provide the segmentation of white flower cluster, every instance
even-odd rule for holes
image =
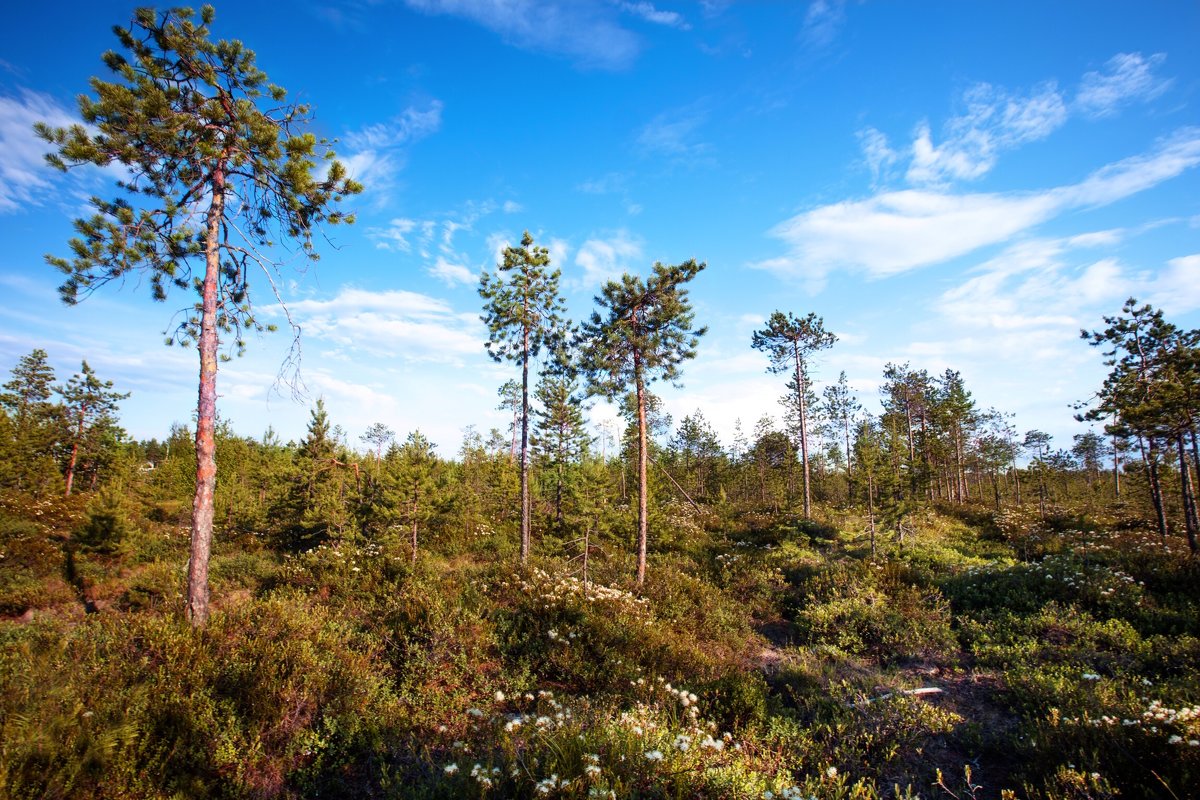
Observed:
[[[537,782],[534,788],[537,793],[541,795],[549,795],[555,791],[567,789],[572,785],[570,779],[561,779],[556,773],[552,775]]]
[[[762,796],[764,800],[816,800],[816,796],[806,795],[797,787],[793,786],[789,786],[781,790],[777,793],[769,790],[765,791]]]
[[[580,602],[605,606],[611,610],[639,615],[648,615],[647,599],[637,597],[628,591],[592,582],[585,583],[572,575],[552,575],[540,569],[535,569],[529,581],[514,579],[510,581],[500,581],[499,586],[503,589],[515,589],[526,595],[541,601],[546,609],[568,605],[574,602]]]
[[[1096,718],[1085,716],[1078,718],[1067,717],[1062,720],[1065,724],[1088,725],[1096,728],[1121,726],[1127,728],[1138,728],[1153,734],[1166,734],[1171,727],[1184,733],[1172,733],[1167,740],[1171,744],[1181,744],[1185,742],[1189,746],[1200,746],[1200,705],[1188,706],[1178,709],[1166,707],[1158,700],[1153,700],[1139,718],[1121,718],[1110,715],[1102,715]]]
[[[538,691],[536,698],[532,693],[526,693],[522,698],[530,702],[536,700],[545,704],[545,708],[539,709],[547,713],[538,713],[530,712],[525,714],[517,713],[509,716],[503,727],[504,732],[512,733],[527,725],[532,725],[539,731],[545,731],[558,729],[570,723],[573,718],[572,710],[557,700],[551,691]],[[501,692],[497,696],[503,696]]]
[[[1200,723],[1200,705],[1188,706],[1178,709],[1173,709],[1165,706],[1158,700],[1153,700],[1146,711],[1142,713],[1143,720],[1182,727],[1191,727],[1196,723]]]
[[[501,775],[501,770],[497,767],[493,767],[489,770],[481,764],[476,763],[471,770],[470,776],[482,787],[487,789],[492,787],[496,778]]]

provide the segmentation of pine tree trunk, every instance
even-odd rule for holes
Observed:
[[[802,361],[794,342],[795,377],[797,396],[797,406],[799,414],[800,437],[803,474],[803,513],[806,520],[811,519],[811,496],[810,469],[807,440],[805,384],[803,380]]]
[[[211,202],[206,221],[206,268],[202,288],[201,328],[198,344],[200,360],[197,425],[195,445],[197,465],[189,558],[186,614],[194,628],[205,626],[209,613],[208,570],[212,538],[216,476],[215,446],[216,384],[218,359],[217,300],[220,263],[220,230],[223,213],[225,185],[223,164],[214,172]]]
[[[1158,459],[1156,442],[1153,437],[1148,437],[1148,442],[1139,436],[1138,440],[1142,455],[1152,501],[1156,516],[1156,522],[1163,546],[1167,545],[1169,530],[1164,501],[1158,471]]]
[[[1181,487],[1181,495],[1185,524],[1185,530],[1191,554],[1195,556],[1200,548],[1198,540],[1198,525],[1196,503],[1190,465],[1188,461],[1184,440],[1184,436],[1182,432],[1176,437],[1179,460]]]
[[[1120,457],[1118,447],[1117,438],[1114,434],[1112,437],[1113,457],[1114,498],[1119,500],[1121,495],[1120,478]]]
[[[639,487],[638,512],[637,575],[636,581],[638,586],[642,586],[645,580],[648,544],[648,505],[647,501],[648,481],[647,463],[648,459],[648,445],[645,392],[641,370],[640,356],[635,355],[635,376],[638,412],[639,439],[638,458],[638,483]]]
[[[843,417],[846,460],[847,494],[847,505],[853,505],[854,486],[851,453],[850,428],[850,417],[847,415]]]
[[[874,502],[873,498],[874,492],[873,475],[869,470],[867,474],[868,482],[867,500],[868,508],[868,514],[870,537],[870,544],[872,557],[876,556],[876,531],[874,507]]]
[[[76,435],[72,444],[71,452],[65,478],[65,496],[71,496],[76,467],[78,456],[79,446],[83,433],[84,418],[86,411],[86,407],[80,409],[76,433]]]
[[[529,401],[528,392],[529,370],[528,362],[530,354],[529,330],[526,326],[523,337],[522,380],[521,439],[520,460],[521,524],[520,558],[521,564],[527,564],[530,553],[531,539],[529,473],[528,442],[529,414]]]

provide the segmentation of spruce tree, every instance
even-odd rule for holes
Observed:
[[[354,221],[335,206],[343,197],[361,190],[321,140],[301,130],[311,117],[308,106],[286,103],[286,93],[256,67],[254,54],[238,40],[210,40],[214,9],[205,5],[197,21],[191,9],[137,9],[129,26],[113,28],[125,54],[109,51],[102,57],[114,80],[91,79],[94,97],[79,96],[83,125],[55,129],[40,123],[35,130],[56,148],[46,159],[56,168],[119,164],[127,177],[118,182],[119,196],[110,200],[92,198],[95,214],[74,224],[79,236],[71,241],[72,258],[46,257],[67,276],[60,289],[63,301],[72,306],[102,286],[138,272],[147,279],[155,299],[163,302],[172,288],[197,292],[197,301],[185,309],[182,322],[171,332],[171,340],[197,345],[200,360],[195,479],[186,611],[194,626],[204,625],[208,615],[208,563],[211,546],[216,468],[215,461],[216,380],[221,335],[232,336],[232,349],[241,352],[247,330],[261,331],[250,301],[251,274],[261,274],[274,289],[283,258],[275,249],[278,241],[297,242],[305,258],[317,259],[312,236],[319,225]]]
[[[581,362],[591,392],[615,401],[633,387],[637,414],[639,499],[637,549],[637,584],[645,582],[648,537],[647,474],[648,447],[647,386],[657,380],[678,381],[681,363],[694,357],[699,340],[708,328],[696,328],[686,285],[705,268],[705,264],[691,260],[672,267],[657,262],[648,280],[626,274],[618,281],[608,281],[595,301],[599,307],[583,325],[581,331],[584,347]]]
[[[482,319],[488,328],[487,352],[496,362],[513,361],[521,366],[520,441],[520,490],[521,496],[520,557],[522,564],[528,561],[531,541],[529,475],[529,366],[531,361],[560,334],[561,316],[565,309],[559,290],[560,271],[550,269],[550,257],[547,248],[535,247],[533,237],[526,231],[519,247],[507,247],[494,275],[485,270],[481,276],[479,293],[485,302]]]

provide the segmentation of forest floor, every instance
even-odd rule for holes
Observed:
[[[110,540],[78,533],[103,510],[94,498],[63,501],[0,496],[0,797],[448,797],[976,798],[1185,798],[1200,778],[1200,571],[1179,542],[1164,545],[1121,509],[1106,516],[1063,509],[1043,520],[1036,509],[925,509],[914,514],[904,543],[883,536],[873,556],[858,512],[823,507],[815,523],[787,515],[670,509],[670,525],[659,522],[647,585],[637,588],[623,541],[599,540],[589,583],[576,573],[570,542],[543,537],[531,566],[519,568],[506,535],[432,536],[414,564],[404,537],[330,542],[292,553],[253,533],[221,535],[212,559],[213,618],[203,631],[192,631],[179,616],[187,540],[185,523],[146,501],[126,500]]]

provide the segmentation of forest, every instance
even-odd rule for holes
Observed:
[[[773,310],[745,345],[779,381],[779,415],[747,421],[724,443],[700,408],[676,421],[653,390],[682,381],[707,332],[687,293],[707,265],[691,260],[606,282],[586,319],[568,319],[551,253],[528,233],[478,280],[484,350],[514,376],[496,391],[507,429],[466,427],[456,453],[440,452],[424,434],[377,420],[355,441],[316,398],[302,439],[242,435],[218,411],[218,363],[259,329],[247,276],[280,274],[279,241],[315,260],[314,232],[355,220],[336,204],[362,190],[322,142],[303,130],[307,108],[288,105],[239,42],[208,40],[212,7],[138,12],[105,60],[117,83],[95,79],[79,106],[88,127],[38,127],[56,169],[119,163],[126,171],[115,200],[94,199],[95,216],[77,221],[70,259],[48,256],[70,305],[130,273],[145,277],[156,300],[195,292],[169,337],[200,355],[196,413],[158,439],[134,440],[121,428],[120,403],[130,395],[84,362],[64,382],[43,348],[19,358],[0,389],[0,797],[25,798],[990,798],[1189,798],[1200,784],[1200,536],[1195,484],[1200,472],[1200,336],[1133,298],[1079,338],[1109,370],[1102,385],[1078,387],[1077,420],[1091,424],[1064,450],[1002,409],[980,408],[960,372],[889,362],[876,395],[860,394],[838,369],[837,338],[815,311]],[[587,416],[596,397],[618,405],[625,424],[595,433]],[[818,385],[816,364],[841,373]]]

